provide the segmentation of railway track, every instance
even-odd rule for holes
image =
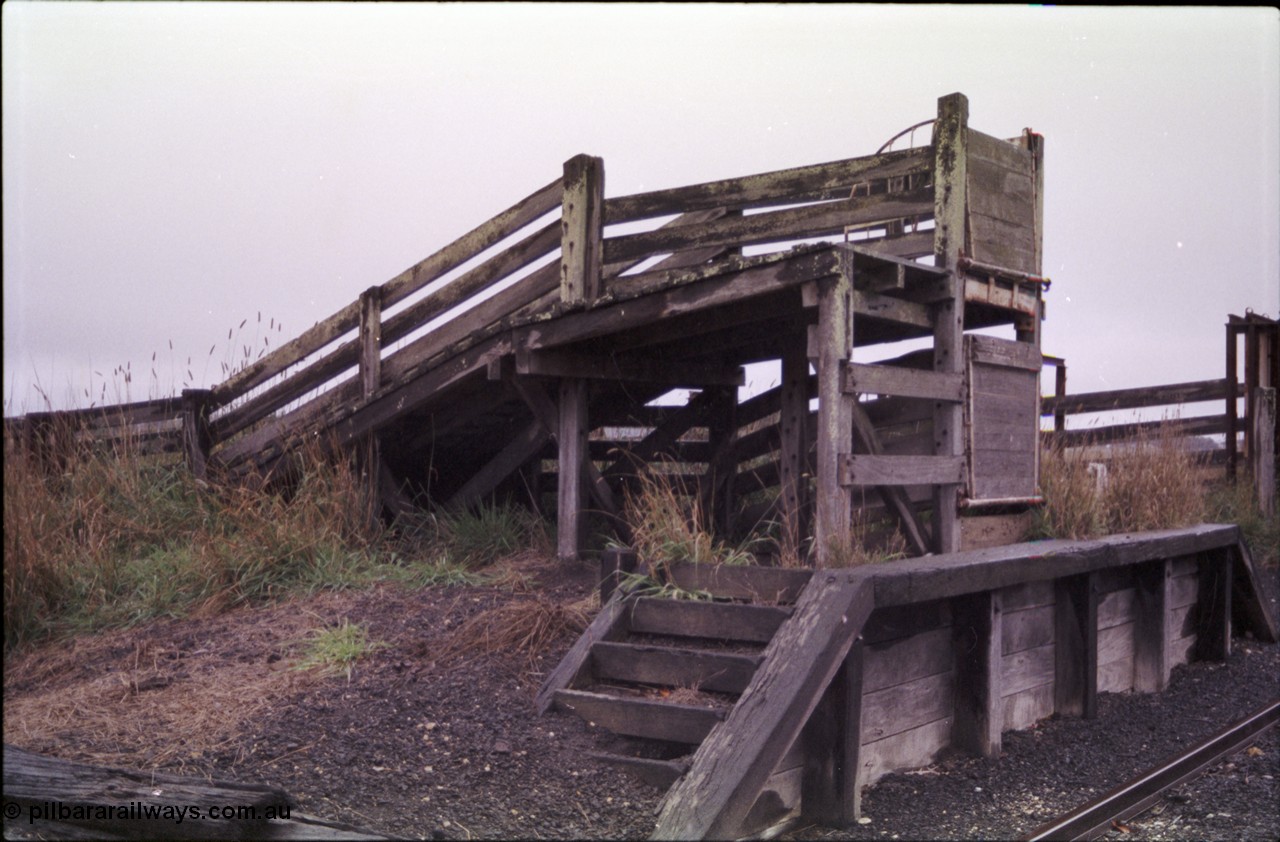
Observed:
[[[1123,822],[1137,815],[1161,799],[1168,790],[1195,777],[1224,758],[1238,752],[1265,731],[1280,722],[1280,698],[1221,730],[1182,753],[1171,757],[1143,773],[1097,798],[1041,826],[1022,839],[1028,842],[1043,840],[1086,840],[1098,838],[1111,828],[1114,822]]]

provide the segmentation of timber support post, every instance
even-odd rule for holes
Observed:
[[[604,163],[601,158],[579,154],[565,162],[562,213],[560,300],[567,305],[593,302],[600,294],[603,250]]]
[[[780,445],[780,515],[782,526],[780,551],[785,555],[793,551],[799,561],[804,561],[807,554],[803,545],[808,529],[806,514],[809,508],[809,450],[808,431],[809,409],[809,359],[803,347],[790,347],[781,359],[781,410],[779,423]]]
[[[209,454],[212,446],[212,436],[209,423],[208,411],[211,389],[183,389],[182,394],[182,431],[184,456],[189,469],[198,480],[207,480]]]
[[[1251,429],[1249,457],[1257,505],[1260,511],[1267,516],[1274,514],[1276,507],[1276,492],[1277,488],[1275,443],[1276,435],[1276,388],[1259,387],[1253,390],[1249,420]]]
[[[842,267],[838,275],[817,281],[818,324],[811,329],[808,355],[817,372],[819,400],[816,445],[816,505],[813,535],[816,567],[831,566],[850,541],[852,489],[841,482],[840,466],[852,446],[852,396],[843,392],[843,369],[849,360],[853,348],[852,260],[842,256]]]
[[[558,445],[557,554],[560,561],[573,561],[579,558],[585,522],[583,507],[585,496],[584,463],[589,457],[587,450],[587,385],[585,379],[567,378],[561,381],[559,393],[557,441]]]
[[[367,402],[378,389],[381,379],[381,336],[382,290],[378,285],[368,289],[359,296],[359,353],[358,368],[361,386],[361,398]],[[381,450],[377,432],[369,432],[358,457],[362,462],[362,470],[367,496],[367,519],[371,524],[380,516],[382,505],[380,490],[381,486]]]
[[[940,98],[934,130],[935,164],[935,266],[946,270],[950,294],[934,306],[934,371],[961,374],[964,369],[964,281],[958,270],[959,259],[966,250],[967,232],[967,136],[968,100],[961,93]],[[942,553],[958,552],[961,545],[958,505],[959,484],[940,484],[934,487],[933,504],[935,551]],[[937,401],[934,410],[934,451],[937,456],[964,456],[963,405]]]

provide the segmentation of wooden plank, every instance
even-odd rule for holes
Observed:
[[[838,276],[820,281],[818,285],[818,323],[813,333],[809,355],[817,376],[819,397],[817,427],[815,439],[815,508],[812,534],[816,566],[820,568],[831,565],[849,539],[852,498],[848,485],[841,481],[842,457],[847,453],[853,434],[852,399],[844,394],[841,381],[854,344],[851,302],[852,273],[844,268]],[[850,262],[847,253],[842,255],[842,264]]]
[[[877,490],[886,507],[894,516],[911,552],[917,555],[925,555],[930,551],[923,523],[918,518],[907,494],[902,487],[891,485],[876,485]],[[843,407],[851,416],[855,444],[866,454],[874,456],[883,455],[883,450],[879,437],[871,420],[858,401],[850,401]]]
[[[1194,655],[1199,660],[1227,661],[1231,651],[1231,601],[1233,586],[1232,555],[1228,550],[1216,549],[1203,554],[1200,565],[1198,607],[1196,613],[1197,641]]]
[[[630,381],[666,384],[675,387],[701,388],[718,385],[741,386],[744,382],[743,369],[737,365],[670,362],[647,357],[626,357],[615,355],[598,355],[589,353],[545,350],[536,352],[516,351],[516,374],[525,375]]]
[[[867,292],[854,289],[852,298],[854,310],[857,315],[925,331],[931,330],[934,324],[927,305],[876,293]]]
[[[1168,605],[1169,610],[1192,605],[1197,601],[1199,584],[1198,573],[1194,572],[1188,575],[1176,575],[1171,572]]]
[[[562,562],[578,559],[585,531],[585,515],[582,509],[586,496],[582,476],[584,464],[588,462],[586,445],[588,432],[586,380],[565,378],[561,381],[559,393],[557,442],[558,446],[557,539],[557,555]]]
[[[1002,636],[1002,615],[998,592],[984,591],[958,597],[953,603],[952,643],[955,660],[955,709],[951,742],[960,750],[972,752],[984,757],[997,757],[1000,752],[1003,711],[1001,705],[1003,692],[1000,648]]]
[[[1002,727],[1004,731],[1021,730],[1029,727],[1038,721],[1054,714],[1055,688],[1052,681],[1005,696],[1003,700],[1003,720]]]
[[[711,247],[713,248],[689,250],[670,255],[649,268],[653,270],[667,270],[694,267],[717,259],[732,254],[734,250],[723,247]],[[674,227],[722,218],[732,212],[722,207],[683,213],[660,227]],[[616,261],[605,265],[602,271],[606,287],[613,286],[607,282],[618,278],[623,273],[640,265],[645,260]],[[601,291],[608,292],[607,288]]]
[[[785,544],[785,550],[799,555],[803,550],[803,543],[808,534],[808,511],[811,504],[809,482],[813,470],[809,460],[811,441],[809,434],[809,362],[805,347],[798,341],[785,351],[781,361],[781,376],[782,403],[777,431],[780,446],[779,467],[779,504],[782,521],[782,540]]]
[[[805,749],[804,764],[801,772],[802,812],[806,821],[833,826],[845,826],[855,821],[859,808],[855,781],[863,717],[862,666],[860,645],[856,640],[802,731],[801,742]]]
[[[540,420],[534,419],[509,441],[507,445],[478,471],[456,492],[449,499],[445,506],[451,508],[466,508],[490,493],[504,480],[544,449],[551,437]]]
[[[1095,718],[1097,714],[1098,664],[1101,658],[1099,638],[1099,619],[1100,607],[1098,578],[1096,574],[1084,573],[1055,580],[1055,602],[1052,610],[1054,642],[1053,672],[1054,688],[1053,710],[1063,715]]]
[[[952,715],[954,711],[955,674],[948,670],[865,693],[862,698],[862,720],[861,743],[865,745]]]
[[[616,734],[695,745],[701,743],[712,730],[724,717],[723,712],[717,709],[631,698],[623,698],[581,690],[563,689],[555,692],[556,708],[573,712],[585,721],[606,729]]]
[[[680,563],[668,566],[668,572],[673,583],[688,590],[704,591],[718,598],[731,599],[745,599],[760,603],[779,605],[787,605],[795,602],[813,574],[811,570],[798,568],[794,569],[758,566],[704,565]]]
[[[852,198],[738,217],[726,217],[719,220],[609,238],[604,241],[604,257],[609,261],[629,260],[695,247],[722,246],[743,246],[841,234],[845,227],[901,218],[927,212],[933,193],[932,188],[918,188],[910,191]]]
[[[1268,643],[1280,642],[1276,621],[1265,600],[1264,592],[1258,580],[1250,552],[1243,539],[1238,539],[1233,550],[1232,583],[1232,601],[1233,623],[1241,630],[1250,629],[1258,639]]]
[[[1132,659],[1121,659],[1098,665],[1098,692],[1124,693],[1132,690]]]
[[[1033,273],[1035,268],[1034,231],[1030,226],[1030,220],[1024,225],[1014,224],[971,211],[969,215],[969,227],[973,259],[983,263],[1019,272]]]
[[[586,629],[544,681],[535,699],[535,705],[540,715],[546,714],[554,702],[554,695],[557,691],[571,687],[588,664],[592,647],[598,642],[612,640],[626,633],[631,604],[622,590],[616,590],[613,596],[602,608]]]
[[[749,208],[771,204],[847,197],[854,183],[900,177],[928,171],[931,155],[927,146],[876,155],[843,160],[613,198],[605,202],[605,224],[613,224],[675,213],[724,207]]]
[[[283,789],[257,784],[204,780],[156,772],[94,766],[37,754],[6,744],[3,750],[3,795],[5,804],[39,808],[53,801],[70,809],[83,808],[99,818],[67,823],[72,827],[95,828],[136,838],[170,838],[178,826],[173,814],[187,815],[192,805],[217,805],[232,808],[233,817],[221,817],[216,821],[195,820],[187,816],[181,828],[193,838],[255,838],[268,824],[268,811],[283,810],[286,816],[296,803]],[[141,801],[168,815],[146,818],[137,814],[123,815],[125,808]],[[100,809],[104,803],[118,807],[118,812],[103,821]],[[10,808],[6,807],[6,828],[19,825],[11,821]]]
[[[1056,578],[1231,545],[1238,534],[1234,525],[1203,525],[1143,533],[1114,535],[1088,541],[1044,541],[890,562],[876,566],[875,588],[878,607],[898,605],[1003,587],[1024,582]]]
[[[592,669],[597,679],[673,687],[687,687],[707,691],[740,694],[748,684],[760,661],[758,656],[603,641],[595,644],[591,651]]]
[[[859,788],[872,785],[883,776],[899,770],[920,768],[932,764],[948,745],[954,722],[948,717],[861,747],[858,783]]]
[[[389,308],[463,263],[545,215],[561,204],[563,178],[556,179],[451,243],[439,251],[402,272],[383,285],[383,307]]]
[[[767,643],[790,615],[790,609],[774,606],[741,604],[655,598],[639,598],[628,611],[629,627],[633,633],[727,640],[756,643]]]
[[[1169,658],[1170,642],[1169,616],[1172,579],[1172,566],[1169,560],[1158,560],[1135,566],[1135,596],[1133,678],[1133,687],[1136,692],[1161,692],[1167,688],[1172,667]]]
[[[561,228],[561,301],[567,305],[593,301],[600,295],[603,260],[604,164],[601,158],[585,155],[578,155],[565,162]]]
[[[935,266],[950,272],[951,293],[948,299],[933,306],[934,359],[932,368],[938,372],[960,373],[965,369],[963,280],[956,271],[961,253],[973,253],[966,239],[968,102],[962,94],[953,94],[939,99],[934,131],[935,166],[934,171]],[[960,550],[961,539],[957,508],[961,477],[953,482],[938,481],[933,492],[934,550],[939,553],[951,553]],[[963,457],[965,452],[963,405],[939,403],[934,408],[934,456],[951,458]],[[985,751],[991,747],[985,740],[979,740],[978,747]],[[968,722],[961,722],[960,731],[967,734]],[[1000,744],[997,725],[994,745]]]
[[[863,688],[865,693],[871,693],[901,684],[952,670],[953,658],[950,645],[951,639],[951,630],[949,626],[919,632],[908,637],[879,643],[864,643],[864,665]]]
[[[1056,599],[1055,580],[1047,579],[1027,582],[1005,588],[1001,590],[1002,606],[1006,615],[1026,609],[1055,605]]]
[[[968,172],[968,195],[970,212],[998,219],[1034,231],[1035,221],[1035,185],[1031,167],[1017,171],[998,165],[993,165],[976,157],[971,154]]]
[[[837,260],[829,250],[811,250],[787,255],[786,259],[761,264],[741,271],[642,295],[624,302],[617,299],[584,312],[566,313],[555,319],[533,321],[517,331],[517,345],[531,349],[547,348],[580,341],[628,329],[647,327],[665,319],[724,305],[739,303],[752,297],[763,296],[799,285],[809,280],[826,276],[837,269]]]
[[[660,790],[665,790],[688,769],[688,759],[664,760],[600,752],[587,752],[587,756],[593,759],[622,769],[630,773],[643,782]]]
[[[1131,622],[1098,631],[1098,663],[1100,677],[1103,667],[1119,663],[1124,664],[1126,669],[1124,686],[1119,688],[1120,691],[1132,689],[1132,671],[1135,623]],[[1114,687],[1103,687],[1100,678],[1098,688],[1099,692],[1116,691]]]
[[[1016,172],[1031,172],[1034,161],[1032,154],[1017,144],[981,132],[971,128],[968,131],[968,153],[973,159]]]
[[[1050,643],[1044,645],[1019,651],[1006,656],[1002,656],[1000,664],[1002,697],[1006,697],[1034,687],[1055,683],[1056,663],[1056,644]]]
[[[832,571],[817,572],[801,594],[794,612],[766,649],[765,661],[728,717],[698,748],[689,771],[662,801],[654,839],[722,837],[729,835],[745,817],[777,762],[794,742],[854,643],[874,605],[866,571]]]
[[[951,623],[951,606],[949,600],[941,599],[909,605],[876,608],[863,631],[863,640],[870,645],[912,636],[916,633],[949,627]]]
[[[962,374],[901,368],[892,366],[849,363],[846,369],[844,388],[847,394],[867,393],[953,402],[961,402],[964,398],[964,385]]]
[[[1048,414],[1060,411],[1069,414],[1117,410],[1221,400],[1228,396],[1228,382],[1224,379],[1195,381],[1159,386],[1072,394],[1060,397],[1043,398],[1042,413]]]
[[[1002,626],[1002,638],[1001,651],[1003,656],[1052,643],[1055,639],[1054,622],[1054,606],[1046,605],[1019,610],[1010,610],[1006,605]]]
[[[842,486],[913,485],[929,485],[943,483],[957,484],[964,479],[965,461],[964,456],[889,455],[879,456],[867,454],[857,455],[845,454],[840,467],[839,481]]]

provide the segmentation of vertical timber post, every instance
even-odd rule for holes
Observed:
[[[1167,688],[1171,673],[1170,648],[1171,636],[1169,614],[1172,580],[1172,560],[1162,558],[1135,566],[1136,601],[1134,640],[1133,688],[1135,692],[1161,692]]]
[[[1055,397],[1059,399],[1059,406],[1055,409],[1054,418],[1054,429],[1057,434],[1065,431],[1065,423],[1066,413],[1064,408],[1060,405],[1061,399],[1067,395],[1067,369],[1065,361],[1060,361],[1056,367],[1055,372]]]
[[[819,405],[818,410],[815,477],[816,481],[815,519],[813,533],[816,567],[828,567],[850,540],[852,496],[850,487],[841,484],[840,463],[848,455],[852,441],[852,411],[846,404],[853,399],[843,391],[844,370],[850,358],[853,344],[852,277],[852,254],[843,251],[839,275],[818,280],[818,324],[811,329],[808,354],[817,372]]]
[[[1054,710],[1056,714],[1094,718],[1097,714],[1097,627],[1098,583],[1096,574],[1086,573],[1055,580],[1054,628],[1055,636],[1055,657]]]
[[[1251,429],[1251,444],[1249,454],[1256,501],[1260,512],[1268,517],[1275,513],[1277,484],[1275,443],[1276,439],[1276,389],[1268,387],[1257,387],[1253,391],[1249,421]]]
[[[938,103],[938,116],[934,130],[935,164],[935,264],[947,271],[952,295],[934,306],[934,369],[939,372],[960,373],[964,370],[963,347],[964,313],[963,279],[958,269],[958,262],[966,247],[968,98],[958,93],[941,98]],[[933,507],[935,550],[940,553],[957,552],[961,542],[958,514],[959,484],[943,484],[934,487]],[[960,456],[964,455],[963,404],[937,402],[934,409],[934,453],[941,456]]]
[[[804,347],[788,346],[781,360],[781,409],[779,425],[780,441],[780,498],[782,530],[782,552],[795,551],[800,562],[804,562],[803,542],[807,532],[805,517],[808,505],[809,487],[808,473],[809,359]]]
[[[564,378],[560,384],[558,408],[558,435],[557,556],[562,561],[573,561],[579,559],[585,522],[583,510],[585,491],[583,476],[584,461],[587,456],[587,381],[577,378]]]
[[[600,295],[602,260],[604,171],[602,159],[587,155],[578,155],[565,162],[563,180],[560,296],[564,305],[588,305]],[[583,473],[587,456],[587,390],[585,380],[565,377],[560,383],[558,429],[557,555],[561,561],[576,560],[580,554],[582,534],[585,523],[582,510],[585,497]]]
[[[1227,433],[1225,444],[1227,451],[1227,479],[1234,481],[1237,475],[1238,453],[1238,445],[1237,434],[1239,426],[1238,409],[1239,374],[1238,369],[1238,334],[1232,321],[1235,317],[1230,317],[1226,327],[1226,380],[1227,384],[1226,403]]]
[[[182,429],[184,453],[188,468],[198,480],[207,480],[207,465],[212,442],[208,414],[208,405],[211,389],[183,389],[182,394]]]
[[[953,619],[952,634],[955,663],[955,712],[952,729],[952,741],[959,749],[990,758],[998,757],[1001,750],[1001,735],[1003,723],[1002,670],[1002,598],[999,592],[989,590],[958,597],[953,602]]]
[[[358,365],[362,398],[367,402],[380,386],[382,289],[378,285],[363,291],[359,298],[359,340],[360,344]],[[362,452],[359,456],[363,461],[363,471],[366,488],[368,510],[366,516],[371,525],[380,515],[382,506],[379,492],[381,463],[380,443],[377,432],[369,432],[365,440]]]
[[[561,301],[566,304],[590,303],[599,296],[602,262],[604,169],[602,158],[585,155],[578,155],[564,163],[564,186],[562,210]]]

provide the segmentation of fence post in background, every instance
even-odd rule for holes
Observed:
[[[1276,418],[1276,389],[1267,387],[1259,387],[1253,390],[1252,413],[1248,420],[1251,426],[1249,457],[1251,465],[1257,504],[1263,514],[1269,516],[1275,512],[1276,482],[1276,457],[1275,448]]]
[[[1067,392],[1067,368],[1064,360],[1057,364],[1055,371],[1055,398],[1063,399]],[[1055,407],[1054,418],[1054,429],[1057,434],[1065,431],[1065,421],[1066,415],[1064,407],[1060,403]]]
[[[373,286],[364,291],[359,298],[359,340],[360,344],[358,365],[362,398],[367,402],[380,386],[382,291],[381,286]],[[380,484],[381,455],[377,433],[372,432],[367,435],[359,458],[363,461],[362,471],[366,489],[368,509],[366,516],[370,524],[374,523],[381,513]]]
[[[200,480],[207,480],[208,460],[212,443],[212,437],[209,424],[208,409],[211,393],[210,389],[183,389],[182,394],[181,414],[182,424],[183,448],[186,462],[193,475]]]
[[[580,154],[565,162],[562,216],[561,297],[564,304],[576,304],[594,301],[600,294],[603,248],[604,165],[601,158]]]
[[[1232,322],[1235,317],[1231,316],[1226,326],[1226,435],[1225,444],[1227,451],[1227,479],[1234,481],[1237,475],[1238,450],[1237,433],[1239,425],[1237,396],[1239,385],[1238,362],[1237,356],[1238,334]]]

